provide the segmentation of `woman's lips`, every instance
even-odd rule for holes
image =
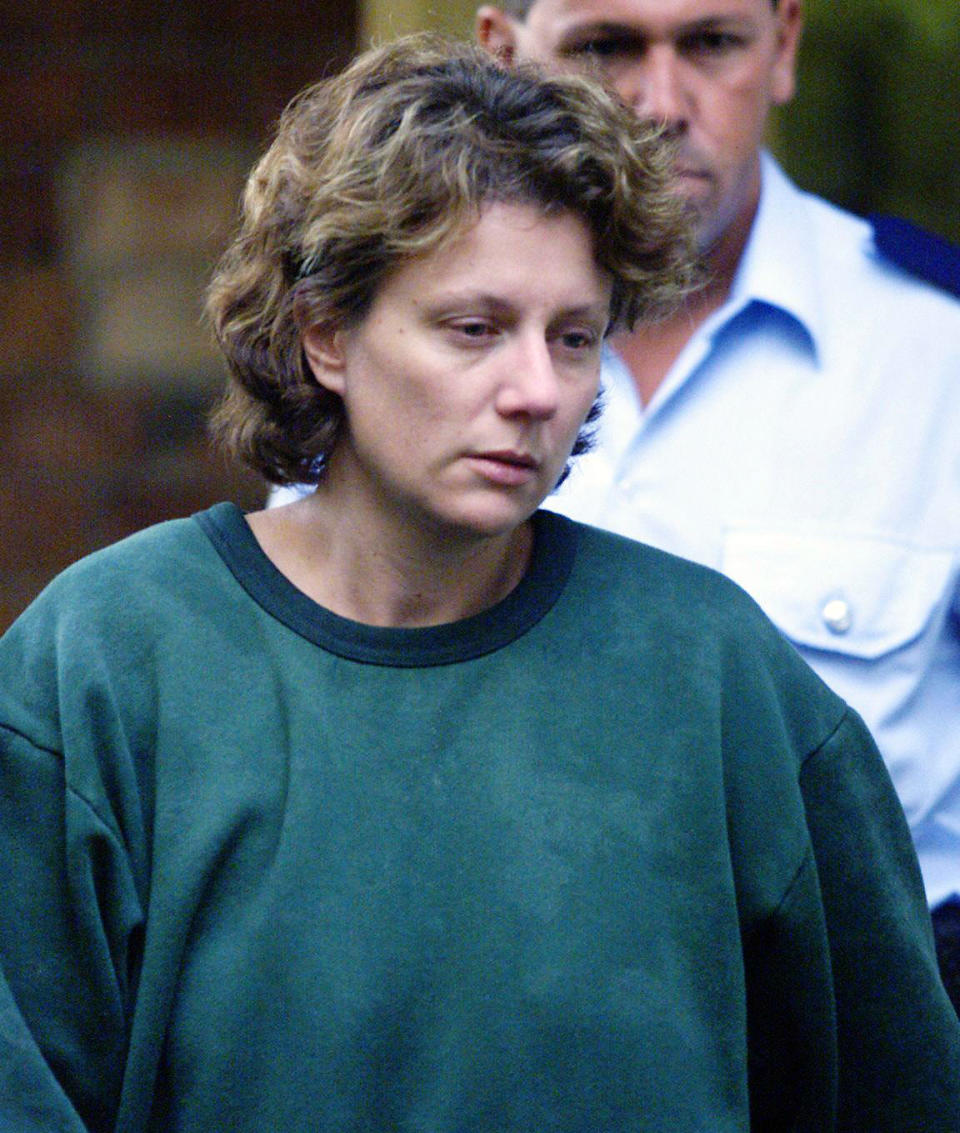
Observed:
[[[538,461],[529,454],[508,450],[473,453],[469,459],[483,477],[498,484],[508,486],[521,486],[529,483],[536,478],[540,465]]]

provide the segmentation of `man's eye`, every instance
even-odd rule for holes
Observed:
[[[630,40],[622,37],[608,36],[602,36],[581,41],[569,48],[568,54],[574,57],[602,59],[608,59],[627,54],[636,48]]]
[[[686,54],[715,55],[723,55],[738,49],[744,45],[743,37],[728,32],[716,31],[702,31],[685,39],[682,44],[682,49]]]

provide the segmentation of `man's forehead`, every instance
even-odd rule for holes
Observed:
[[[689,24],[755,15],[758,11],[767,12],[771,6],[771,0],[535,0],[528,12],[527,21],[539,21],[544,19],[572,26],[581,24],[639,26],[651,23]]]

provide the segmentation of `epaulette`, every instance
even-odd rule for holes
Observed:
[[[875,245],[880,255],[903,270],[960,298],[960,248],[942,238],[897,217],[872,214],[868,219],[873,228]]]

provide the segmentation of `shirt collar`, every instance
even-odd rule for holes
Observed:
[[[765,152],[761,154],[761,192],[757,213],[725,307],[728,316],[745,308],[752,302],[759,302],[783,311],[797,322],[807,334],[816,355],[820,354],[826,327],[817,270],[815,227],[807,209],[805,195],[792,184],[772,157]]]

